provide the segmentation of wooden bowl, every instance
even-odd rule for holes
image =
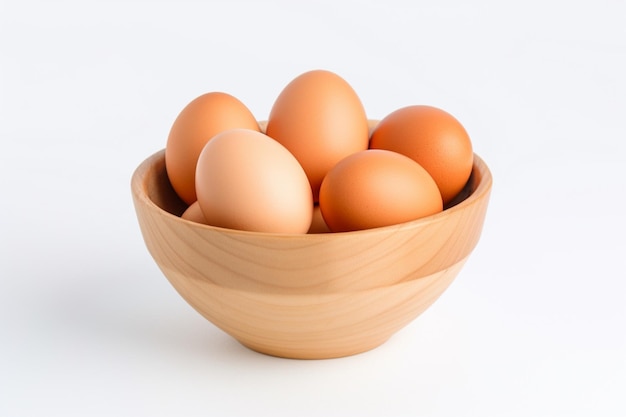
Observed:
[[[259,352],[280,357],[316,359],[347,356],[376,348],[430,306],[451,283],[478,242],[487,208],[492,181],[490,171],[484,162],[476,155],[471,177],[458,200],[439,214],[403,224],[354,232],[298,235],[259,233],[233,230],[193,223],[179,217],[186,207],[172,189],[165,170],[164,151],[160,151],[143,162],[133,174],[131,188],[140,228],[148,250],[172,285],[189,304],[207,319],[246,346]]]

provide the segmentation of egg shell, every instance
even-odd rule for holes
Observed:
[[[188,206],[181,216],[183,219],[198,223],[204,224],[208,223],[201,210],[199,203],[197,201]]]
[[[428,171],[438,185],[445,205],[449,202],[463,189],[469,178],[472,169],[473,159],[472,144],[468,134],[462,124],[450,113],[435,107],[422,105],[406,106],[393,112],[380,121],[372,133],[369,148],[374,149],[385,149],[401,153],[413,159]]]
[[[244,129],[233,129],[218,134],[205,145],[199,157],[196,169],[196,190],[199,204],[208,224],[226,228],[250,231],[274,233],[306,233],[311,223],[313,208],[312,193],[305,173],[293,155],[282,145],[260,132]]]
[[[329,228],[334,232],[352,231],[392,225],[410,221],[440,212],[444,208],[438,187],[426,170],[413,160],[403,155],[387,150],[364,150],[348,156],[335,165],[325,178],[321,186],[319,206],[324,219]]]
[[[204,146],[211,138],[220,132],[234,128],[244,128],[259,131],[258,123],[249,109],[239,100],[231,95],[221,92],[210,92],[196,98],[186,105],[176,118],[170,130],[166,146],[165,160],[168,177],[174,189],[181,199],[190,205],[197,200],[195,189],[195,170],[198,157]]]
[[[315,202],[317,201],[321,182],[328,171],[338,162],[346,156],[358,151],[367,149],[369,140],[368,123],[364,107],[355,91],[343,78],[332,72],[324,70],[314,70],[302,74],[291,81],[281,92],[275,101],[268,118],[266,133],[289,149],[303,167],[310,182]]]

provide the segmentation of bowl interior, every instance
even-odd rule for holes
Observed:
[[[155,205],[166,212],[178,217],[186,210],[187,204],[179,198],[169,181],[165,167],[164,152],[162,149],[145,162],[149,162],[144,180],[143,186],[146,197]],[[448,210],[464,202],[471,196],[481,191],[487,191],[491,184],[491,175],[485,163],[479,156],[475,154],[473,168],[469,180],[459,194],[444,207],[444,213]],[[355,233],[368,232],[365,230]],[[480,197],[476,194],[475,198]]]

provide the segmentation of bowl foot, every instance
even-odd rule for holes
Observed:
[[[364,343],[357,346],[348,346],[342,347],[334,346],[331,348],[327,348],[312,346],[309,348],[288,348],[262,345],[251,342],[238,341],[243,346],[255,352],[275,357],[288,359],[311,360],[333,359],[351,356],[367,352],[385,344],[388,339],[374,341],[369,343]]]

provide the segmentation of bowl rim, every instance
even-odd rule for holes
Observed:
[[[474,152],[472,170],[468,184],[475,175],[480,175],[480,179],[474,191],[462,201],[435,214],[407,222],[391,225],[353,231],[320,233],[277,233],[250,231],[226,228],[194,222],[183,218],[164,209],[158,205],[149,197],[146,184],[150,174],[155,172],[160,164],[164,170],[165,156],[165,149],[161,149],[142,161],[132,174],[131,181],[131,190],[136,199],[150,208],[173,220],[201,230],[206,230],[235,236],[264,237],[278,239],[294,239],[327,240],[342,236],[362,236],[380,234],[387,234],[396,230],[414,229],[432,223],[441,221],[448,216],[459,211],[462,211],[482,200],[490,192],[493,179],[489,168],[483,159]]]

